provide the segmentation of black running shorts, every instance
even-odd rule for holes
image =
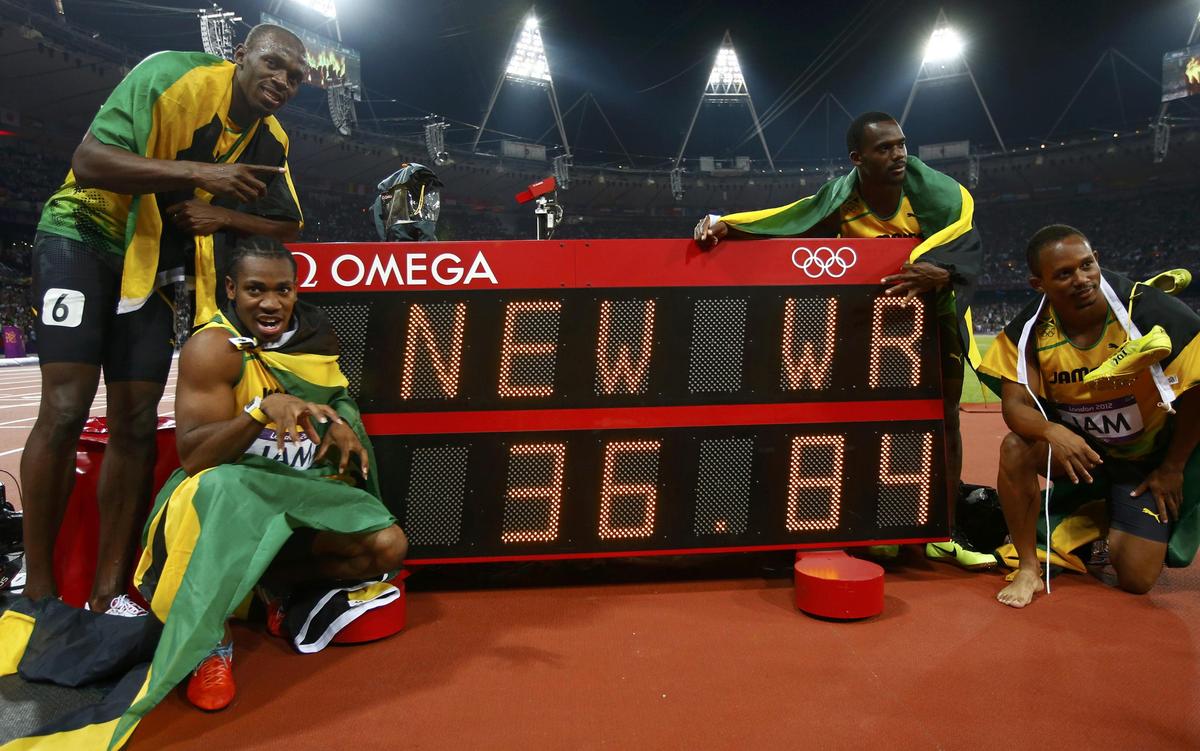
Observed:
[[[106,382],[139,381],[166,383],[173,352],[173,311],[161,294],[153,294],[139,310],[118,315],[122,269],[120,259],[71,239],[38,233],[33,254],[33,301],[39,360],[44,363],[80,363],[101,366]]]
[[[1138,537],[1160,543],[1168,543],[1174,524],[1168,519],[1160,518],[1158,505],[1151,491],[1147,490],[1137,497],[1130,495],[1141,483],[1158,462],[1146,463],[1107,459],[1101,467],[1111,481],[1108,498],[1111,528]]]

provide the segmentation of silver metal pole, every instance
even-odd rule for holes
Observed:
[[[1007,149],[992,116],[985,100],[969,66],[964,58],[963,62],[966,67],[968,76],[971,81],[984,110],[988,120],[999,143],[1002,152],[1006,153]]]
[[[678,169],[687,145],[689,141],[702,106],[704,102],[704,95],[702,94],[699,101],[684,138],[679,150],[678,154],[673,164],[673,169]]]
[[[772,156],[765,140],[765,136],[751,98],[748,92],[746,100],[761,144],[772,172],[776,171]]]

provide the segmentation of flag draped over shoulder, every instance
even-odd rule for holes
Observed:
[[[910,262],[923,261],[934,263],[950,271],[964,350],[969,352],[971,366],[977,366],[981,359],[971,331],[970,306],[983,262],[982,246],[973,221],[974,202],[969,192],[952,178],[929,167],[915,157],[909,155],[903,190],[912,206],[926,238],[910,253]],[[720,219],[729,227],[748,234],[767,236],[799,236],[806,233],[841,206],[855,192],[858,176],[855,170],[825,184],[814,194],[782,207],[724,215]]]
[[[1172,352],[1158,363],[1170,390],[1177,397],[1200,383],[1200,319],[1185,303],[1158,290],[1109,271],[1102,271],[1104,279],[1124,306],[1133,324],[1144,333],[1158,324],[1171,338]],[[1072,553],[1077,547],[1102,537],[1108,520],[1095,524],[1096,507],[1091,502],[1107,495],[1107,484],[1075,485],[1061,481],[1055,483],[1051,498],[1051,563],[1082,571],[1082,564]],[[1168,544],[1166,563],[1172,567],[1189,566],[1200,547],[1200,449],[1190,456],[1184,471],[1183,503]],[[1042,312],[1042,301],[1038,299],[1027,304],[996,338],[979,372],[980,380],[999,395],[1003,381],[1018,382],[1019,344],[1025,324]],[[1011,565],[1016,566],[1016,555],[1009,545],[997,552]],[[1039,544],[1044,548],[1046,533],[1044,520],[1039,520]],[[1053,417],[1058,412],[1047,404],[1046,412]],[[1044,385],[1036,396],[1045,402]]]
[[[295,528],[305,528],[349,534],[376,531],[396,522],[381,502],[375,476],[361,489],[332,476],[328,464],[301,470],[261,456],[243,455],[236,463],[221,465],[189,476],[179,469],[159,492],[144,533],[144,550],[135,572],[135,583],[152,608],[153,617],[129,619],[79,611],[51,601],[11,608],[0,617],[0,676],[20,670],[21,677],[47,660],[26,646],[46,643],[45,633],[55,633],[57,643],[69,643],[74,629],[98,635],[98,642],[106,644],[105,632],[135,625],[154,633],[141,639],[125,639],[143,652],[129,648],[123,657],[104,656],[111,665],[103,675],[125,674],[105,699],[11,743],[11,748],[120,748],[143,716],[194,669],[222,637],[225,622],[245,600]],[[287,343],[274,351],[253,347],[243,352],[246,367],[262,368],[283,390],[302,399],[332,405],[371,450],[356,406],[346,391],[346,382],[337,365],[337,339],[322,310],[299,303],[296,308],[297,328]],[[239,335],[236,316],[227,311],[209,323]],[[146,661],[145,639],[157,634],[162,629],[151,659]],[[81,669],[59,659],[61,669],[72,667],[66,681],[76,680]],[[53,669],[40,668],[39,679],[57,681]]]

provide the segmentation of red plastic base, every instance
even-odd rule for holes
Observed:
[[[400,596],[391,603],[368,611],[340,630],[332,640],[333,644],[355,644],[379,640],[397,633],[406,626],[406,594],[404,581],[410,573],[403,569],[390,583],[399,588]]]
[[[862,619],[882,613],[884,600],[883,569],[877,564],[851,557],[841,550],[810,553],[798,553],[795,565],[796,607],[807,614],[834,619]]]

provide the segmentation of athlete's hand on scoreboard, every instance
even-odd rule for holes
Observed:
[[[920,294],[941,289],[950,283],[950,272],[929,262],[904,263],[901,268],[901,273],[887,276],[882,279],[882,283],[895,285],[884,292],[888,295],[905,295],[906,300],[910,300]]]
[[[1093,479],[1089,471],[1104,462],[1099,454],[1093,450],[1081,436],[1066,427],[1056,423],[1049,423],[1042,436],[1051,449],[1053,461],[1072,483],[1077,484],[1081,481],[1091,484]]]
[[[702,218],[695,227],[693,235],[696,242],[703,250],[708,250],[714,247],[728,235],[728,228],[726,224],[711,214]]]
[[[322,440],[314,428],[312,418],[323,425],[331,421],[335,424],[345,422],[329,405],[308,402],[286,393],[278,392],[269,395],[263,399],[260,408],[277,427],[277,446],[282,453],[286,434],[291,433],[294,442],[299,443],[302,429],[314,443],[321,444]]]
[[[210,235],[223,229],[228,225],[228,216],[231,212],[227,209],[213,206],[208,202],[197,199],[191,199],[170,206],[164,212],[179,229],[191,235],[200,236]]]
[[[260,179],[281,174],[285,171],[284,167],[264,165],[233,163],[210,164],[206,163],[194,163],[192,169],[192,181],[195,186],[215,195],[236,199],[241,203],[251,203],[266,194],[266,184]]]
[[[346,423],[334,423],[326,433],[314,458],[315,464],[324,461],[332,447],[337,453],[339,475],[344,474],[349,466],[351,457],[357,457],[361,468],[362,478],[367,479],[369,472],[369,458],[368,453],[356,434]]]

